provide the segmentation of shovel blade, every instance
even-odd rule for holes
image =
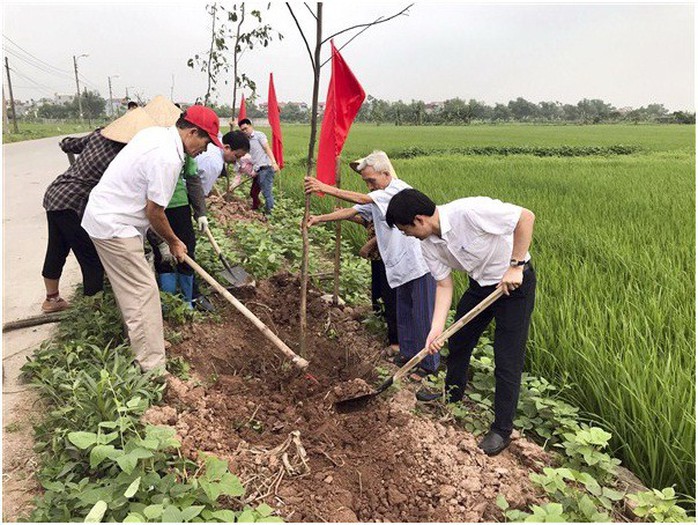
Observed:
[[[250,285],[254,286],[254,280],[243,268],[239,266],[235,266],[221,271],[220,274],[231,286],[236,287]]]
[[[361,410],[367,406],[371,400],[390,387],[393,383],[393,378],[391,377],[376,389],[376,391],[366,394],[361,395],[356,397],[338,401],[334,404],[335,410],[339,413],[349,413]]]

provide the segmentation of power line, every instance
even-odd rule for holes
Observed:
[[[33,67],[44,73],[52,75],[62,79],[63,80],[71,80],[71,77],[69,75],[65,75],[61,73],[57,73],[51,70],[40,65],[30,59],[28,59],[17,53],[13,50],[9,48],[5,48],[5,51],[14,57],[28,65]]]
[[[3,39],[4,38],[23,52],[35,60],[44,65],[50,68],[57,70],[58,72],[70,75],[71,73],[70,71],[61,69],[46,62],[40,59],[34,55],[27,51],[16,43],[11,39],[5,35],[3,35]]]

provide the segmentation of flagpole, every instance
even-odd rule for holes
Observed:
[[[339,292],[340,262],[341,248],[341,239],[342,221],[335,221],[335,247],[334,270],[334,287],[333,304],[338,306]],[[336,169],[335,173],[337,190],[341,188],[341,158],[339,155],[336,159]],[[336,205],[340,205],[340,199],[335,197]]]

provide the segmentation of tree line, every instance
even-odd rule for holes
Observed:
[[[467,100],[455,98],[436,103],[413,100],[409,103],[398,101],[392,102],[368,95],[356,118],[356,122],[397,125],[467,125],[475,123],[504,123],[509,122],[532,123],[565,123],[586,124],[609,123],[666,123],[695,124],[695,113],[680,111],[669,112],[662,104],[651,104],[638,108],[618,108],[599,99],[583,99],[575,104],[564,104],[552,101],[535,103],[520,97],[507,103],[498,103],[492,106],[474,99]],[[79,118],[77,96],[72,101],[62,104],[45,102],[36,109],[36,117],[56,119]],[[81,96],[84,118],[95,118],[106,117],[106,100],[96,92],[85,91]],[[310,109],[303,103],[286,103],[280,109],[281,120],[285,122],[306,123],[310,122]],[[267,118],[265,108],[261,108],[249,99],[246,106],[248,118]],[[217,113],[223,116],[231,114],[231,106],[210,104]]]

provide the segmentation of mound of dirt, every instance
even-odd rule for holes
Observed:
[[[477,448],[475,437],[451,424],[415,413],[414,384],[405,384],[394,392],[382,393],[364,410],[340,416],[332,406],[336,400],[372,391],[370,385],[378,383],[374,365],[389,366],[379,358],[382,345],[363,329],[350,310],[324,304],[318,291],[308,290],[308,342],[310,366],[303,373],[296,369],[239,313],[221,306],[222,323],[195,324],[171,352],[191,362],[196,379],[186,383],[175,379],[170,384],[164,406],[154,407],[145,415],[145,421],[174,426],[183,443],[183,453],[195,460],[201,450],[226,459],[247,488],[245,502],[265,502],[277,508],[288,521],[339,522],[372,521],[438,521],[460,522],[491,521],[502,518],[495,499],[501,493],[514,508],[541,502],[528,479],[530,470],[550,461],[538,446],[519,440],[497,457],[489,458]],[[294,350],[298,352],[298,278],[283,273],[261,283],[243,302]]]
[[[207,205],[209,213],[213,213],[217,220],[223,223],[230,223],[230,221],[238,221],[242,220],[247,221],[264,221],[264,216],[258,212],[251,210],[246,200],[229,194],[226,198],[217,196],[212,194],[207,197]],[[249,192],[249,185],[245,187]]]

